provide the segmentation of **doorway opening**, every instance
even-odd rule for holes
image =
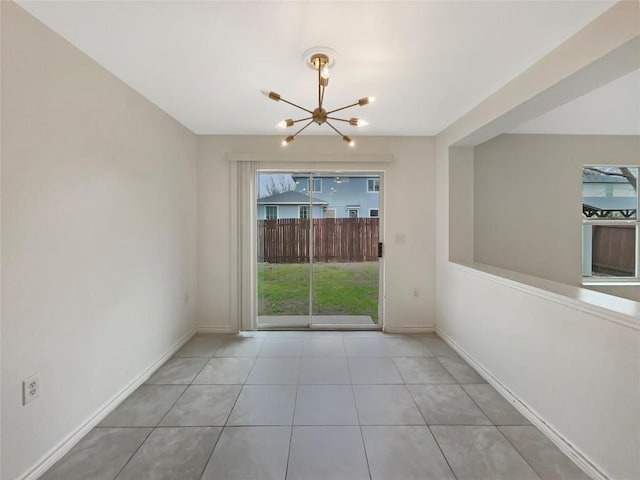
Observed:
[[[381,190],[382,176],[380,172],[315,172],[258,171],[256,178],[256,247],[257,272],[256,293],[257,328],[262,329],[284,328],[327,329],[380,329],[382,325],[382,213]]]

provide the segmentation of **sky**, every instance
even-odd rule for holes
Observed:
[[[294,184],[290,174],[266,174],[262,173],[258,175],[258,197],[264,197],[268,195],[267,189],[267,185],[270,185],[273,180],[277,186],[283,183],[287,183],[293,186]]]

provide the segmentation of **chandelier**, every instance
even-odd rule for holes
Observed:
[[[357,118],[339,118],[331,115],[337,112],[353,107],[366,105],[374,101],[375,97],[364,97],[352,104],[339,108],[327,111],[323,106],[325,89],[328,85],[329,81],[329,68],[333,63],[328,53],[329,49],[322,49],[322,52],[311,53],[305,60],[309,67],[317,71],[318,83],[318,106],[313,110],[305,108],[282,98],[280,94],[270,91],[261,90],[263,94],[274,101],[281,101],[306,112],[310,115],[303,118],[295,119],[290,118],[283,120],[276,125],[279,128],[286,128],[291,127],[301,122],[308,122],[293,134],[286,137],[282,142],[282,146],[286,146],[294,140],[294,138],[314,122],[319,125],[326,124],[334,130],[346,142],[351,146],[355,145],[354,141],[335,127],[330,121],[344,122],[350,125],[359,127],[368,125],[367,121]],[[315,49],[320,50],[320,46]]]

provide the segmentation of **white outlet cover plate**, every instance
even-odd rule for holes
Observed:
[[[40,397],[40,379],[39,374],[34,374],[23,381],[22,385],[23,391],[23,405],[25,405],[36,399]]]

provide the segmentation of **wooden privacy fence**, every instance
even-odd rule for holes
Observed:
[[[611,275],[633,276],[635,273],[635,226],[621,226],[602,225],[593,227],[592,256],[592,268],[594,272]]]
[[[322,219],[313,219],[314,243],[314,262],[353,262],[376,261],[378,254],[379,218],[324,218]],[[293,219],[257,220],[257,238],[258,262],[279,263],[304,263],[309,261],[310,219]]]

